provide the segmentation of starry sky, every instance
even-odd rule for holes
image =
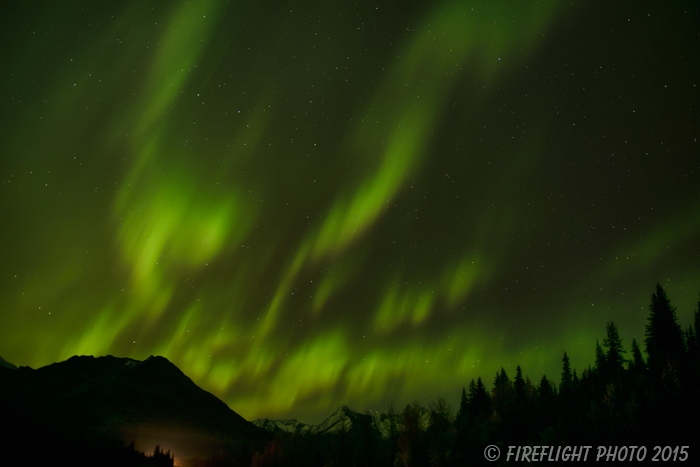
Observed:
[[[689,324],[700,293],[699,14],[697,2],[592,1],[246,2],[209,0],[78,2],[13,2],[2,7],[0,165],[0,355],[15,364],[38,367],[81,354],[143,358],[161,354],[244,417],[294,418],[317,423],[342,403],[360,411],[420,400],[424,405],[441,394],[456,406],[461,388],[480,375],[489,386],[501,366],[513,377],[516,365],[537,382],[545,373],[558,383],[564,350],[579,371],[594,361],[595,338],[603,339],[607,321],[615,321],[628,351],[633,336],[641,340],[655,283],[664,285],[683,325]]]

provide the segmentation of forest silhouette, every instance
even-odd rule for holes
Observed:
[[[347,433],[339,433],[336,438],[325,445],[317,439],[297,434],[278,435],[261,451],[254,454],[251,463],[254,467],[303,465],[350,466],[422,466],[505,465],[505,455],[495,462],[485,460],[484,451],[488,445],[498,446],[502,454],[508,446],[592,446],[593,452],[597,446],[643,446],[647,448],[646,460],[651,460],[655,446],[673,448],[663,455],[678,455],[680,446],[693,446],[696,435],[689,424],[699,416],[698,387],[700,380],[700,300],[692,324],[685,330],[678,324],[676,312],[662,286],[658,283],[653,294],[643,343],[646,359],[635,338],[626,351],[614,321],[607,322],[602,343],[594,342],[595,362],[577,373],[565,352],[562,357],[561,377],[558,388],[546,375],[534,383],[518,366],[511,377],[503,368],[496,374],[490,392],[480,376],[462,389],[459,407],[455,411],[442,397],[430,403],[426,416],[418,400],[398,412],[391,405],[384,416],[390,427],[388,439],[373,438],[367,426],[352,427],[356,431],[351,442]],[[365,414],[366,426],[372,418]],[[595,454],[586,460],[595,462]]]

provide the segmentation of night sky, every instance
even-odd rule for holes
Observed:
[[[244,417],[292,418],[316,423],[343,403],[357,410],[385,410],[391,400],[399,407],[417,398],[425,405],[441,394],[456,406],[462,387],[481,375],[489,387],[501,365],[512,378],[517,364],[535,382],[545,373],[558,384],[564,350],[578,372],[594,361],[595,338],[603,340],[606,321],[616,322],[628,353],[633,336],[641,343],[654,284],[663,284],[684,328],[689,324],[700,294],[700,59],[700,15],[697,2],[581,1],[271,2],[143,1],[9,2],[0,14],[0,179],[0,355],[17,365],[38,367],[81,354],[142,358],[161,354]]]

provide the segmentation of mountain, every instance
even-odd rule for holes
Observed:
[[[0,367],[11,369],[16,369],[17,367],[13,364],[0,357]]]
[[[302,423],[295,419],[276,420],[264,419],[256,419],[251,423],[271,433],[283,433],[306,434],[311,432],[311,429],[315,426]]]
[[[283,420],[257,419],[253,421],[253,424],[270,432],[275,433],[287,432],[288,433],[318,435],[323,434],[338,433],[344,430],[347,432],[353,427],[353,422],[357,423],[358,420],[365,416],[346,407],[346,405],[338,409],[321,423],[316,425],[302,423],[295,419]]]
[[[19,438],[24,435],[31,436],[36,427],[60,434],[116,436],[128,442],[133,439],[139,449],[151,451],[156,444],[182,457],[198,455],[207,456],[213,452],[245,446],[249,449],[263,443],[268,436],[265,431],[248,422],[212,394],[200,388],[174,365],[165,358],[152,356],[143,361],[128,358],[77,356],[63,362],[53,364],[35,370],[28,367],[0,366],[0,401],[29,432],[14,434]]]
[[[377,438],[388,439],[391,435],[391,421],[388,415],[383,413],[377,413],[372,415],[362,414],[351,409],[346,406],[341,406],[319,424],[305,424],[295,419],[285,420],[257,419],[251,423],[271,433],[289,433],[309,435],[337,434],[342,432],[349,433],[368,427]],[[427,429],[429,422],[429,412],[421,407],[422,426]],[[396,427],[395,431],[402,427],[402,418],[400,413],[395,420]]]

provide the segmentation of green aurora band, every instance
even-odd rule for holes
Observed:
[[[257,6],[214,0],[191,2],[132,2],[117,6],[76,5],[71,11],[12,12],[11,40],[4,48],[6,98],[2,147],[4,246],[0,355],[19,365],[40,366],[78,354],[131,356],[163,355],[246,418],[267,417],[318,421],[342,403],[361,410],[445,395],[453,403],[472,377],[490,378],[503,365],[512,377],[518,363],[533,380],[545,373],[557,382],[564,350],[579,371],[592,362],[595,341],[613,318],[629,346],[632,336],[641,341],[649,298],[657,281],[664,284],[685,326],[700,292],[698,166],[686,160],[698,148],[684,141],[698,127],[697,115],[674,147],[669,129],[652,132],[592,102],[621,85],[574,75],[620,57],[608,51],[596,63],[575,44],[569,52],[557,43],[578,40],[567,26],[594,16],[595,7],[559,2],[534,3],[445,1],[388,12],[380,5]],[[589,129],[586,135],[563,133],[559,110]],[[660,197],[649,194],[679,176],[677,167],[695,168]],[[671,100],[698,98],[686,80]],[[668,173],[640,147],[672,159]],[[562,68],[557,72],[538,68],[548,60]],[[586,168],[605,157],[606,171]],[[558,73],[575,81],[553,85]],[[654,175],[644,194],[634,192]],[[620,68],[637,66],[631,57]]]

